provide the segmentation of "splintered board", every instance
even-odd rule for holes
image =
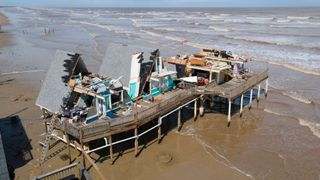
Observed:
[[[66,52],[61,50],[57,50],[56,53],[47,73],[36,101],[36,105],[37,105],[51,112],[55,112],[59,111],[61,106],[63,103],[63,97],[67,97],[70,90],[69,86],[66,84],[72,74],[77,74],[81,72],[86,74],[88,71],[85,65],[80,56],[78,56],[73,53]]]

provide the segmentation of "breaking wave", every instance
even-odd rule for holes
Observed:
[[[313,134],[314,135],[320,138],[320,123],[316,123],[312,122],[299,118],[298,117],[299,123],[300,125],[308,127],[312,132]]]
[[[309,129],[313,134],[314,135],[319,138],[320,138],[320,123],[316,123],[308,120],[303,119],[303,118],[290,115],[286,114],[273,111],[269,109],[264,109],[264,113],[265,112],[279,116],[287,117],[295,119],[299,122],[300,125],[304,126],[309,128]]]
[[[246,17],[246,19],[252,20],[267,21],[271,21],[277,19],[273,17]]]
[[[287,19],[298,20],[307,20],[313,18],[309,16],[288,16]]]
[[[307,74],[315,75],[316,76],[320,76],[320,72],[316,70],[312,69],[309,69],[303,68],[299,66],[291,64],[279,62],[273,61],[261,61],[264,62],[271,64],[280,66],[296,71]]]
[[[209,26],[209,29],[213,29],[214,31],[223,32],[230,32],[231,30],[226,28],[214,26]]]
[[[242,37],[232,36],[228,35],[224,35],[224,38],[234,40],[244,41],[247,42],[261,44],[269,45],[284,46],[299,48],[305,48],[313,50],[320,50],[320,47],[313,45],[308,46],[306,45],[297,45],[297,43],[291,42],[276,42],[271,39],[270,40],[266,39],[262,39],[258,37],[259,38]]]
[[[284,92],[282,92],[282,94],[291,98],[297,101],[307,104],[311,104],[312,102],[312,101],[308,99],[303,97],[296,94]]]

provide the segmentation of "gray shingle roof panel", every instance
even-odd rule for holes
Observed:
[[[62,79],[63,76],[68,76],[69,74],[65,69],[64,65],[65,61],[65,60],[69,60],[70,58],[71,57],[66,54],[73,54],[68,52],[57,50],[54,58],[50,66],[36,101],[36,105],[37,105],[46,109],[50,111],[51,112],[55,112],[59,111],[60,107],[62,104],[62,98],[66,96],[67,95],[69,91],[69,87],[65,85],[65,84]]]
[[[130,46],[118,44],[109,44],[104,58],[100,67],[99,74],[113,78],[119,78],[121,75],[122,77],[120,81],[124,84],[123,85],[128,87],[129,86],[130,74],[131,60],[131,56],[136,53],[143,52],[144,52],[144,62],[148,61],[150,56],[150,53],[153,49],[149,47],[135,46],[130,45]]]

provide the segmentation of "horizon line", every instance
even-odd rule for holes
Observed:
[[[0,6],[0,8],[11,7],[31,8],[125,8],[129,9],[148,8],[179,8],[177,9],[190,8],[198,9],[201,8],[207,9],[214,8],[320,8],[320,6],[203,6],[205,7],[199,6],[139,6],[133,6],[129,7],[123,6]]]

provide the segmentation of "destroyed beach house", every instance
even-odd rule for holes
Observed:
[[[98,75],[89,71],[80,55],[57,50],[55,58],[52,62],[40,92],[36,103],[43,110],[47,135],[43,145],[40,163],[44,162],[49,146],[52,137],[65,143],[80,150],[84,153],[88,154],[104,148],[109,148],[109,157],[113,160],[113,153],[112,146],[121,143],[132,140],[134,141],[135,156],[137,155],[139,146],[139,138],[154,129],[158,128],[158,140],[162,137],[161,128],[162,122],[166,117],[174,112],[178,113],[177,125],[181,128],[181,109],[187,105],[193,105],[195,119],[198,111],[202,116],[204,112],[204,101],[213,101],[217,97],[226,98],[229,103],[228,120],[229,124],[231,120],[231,104],[234,99],[241,97],[241,106],[240,113],[242,113],[243,99],[243,94],[250,90],[250,106],[252,101],[253,87],[258,86],[258,99],[260,94],[261,83],[268,78],[268,71],[257,73],[249,72],[244,65],[247,60],[234,56],[230,53],[213,49],[205,49],[198,53],[188,56],[179,56],[172,58],[161,58],[159,50],[154,50],[138,47],[131,47],[113,44],[109,46]],[[113,142],[112,136],[126,131],[133,131],[133,136]],[[176,71],[170,71],[165,66],[165,62],[183,67],[183,72],[178,75]],[[104,138],[105,144],[98,147],[90,148],[88,142]],[[156,124],[146,130],[138,128],[153,120],[157,120]],[[265,91],[267,93],[267,80]],[[71,137],[74,141],[70,141]]]

